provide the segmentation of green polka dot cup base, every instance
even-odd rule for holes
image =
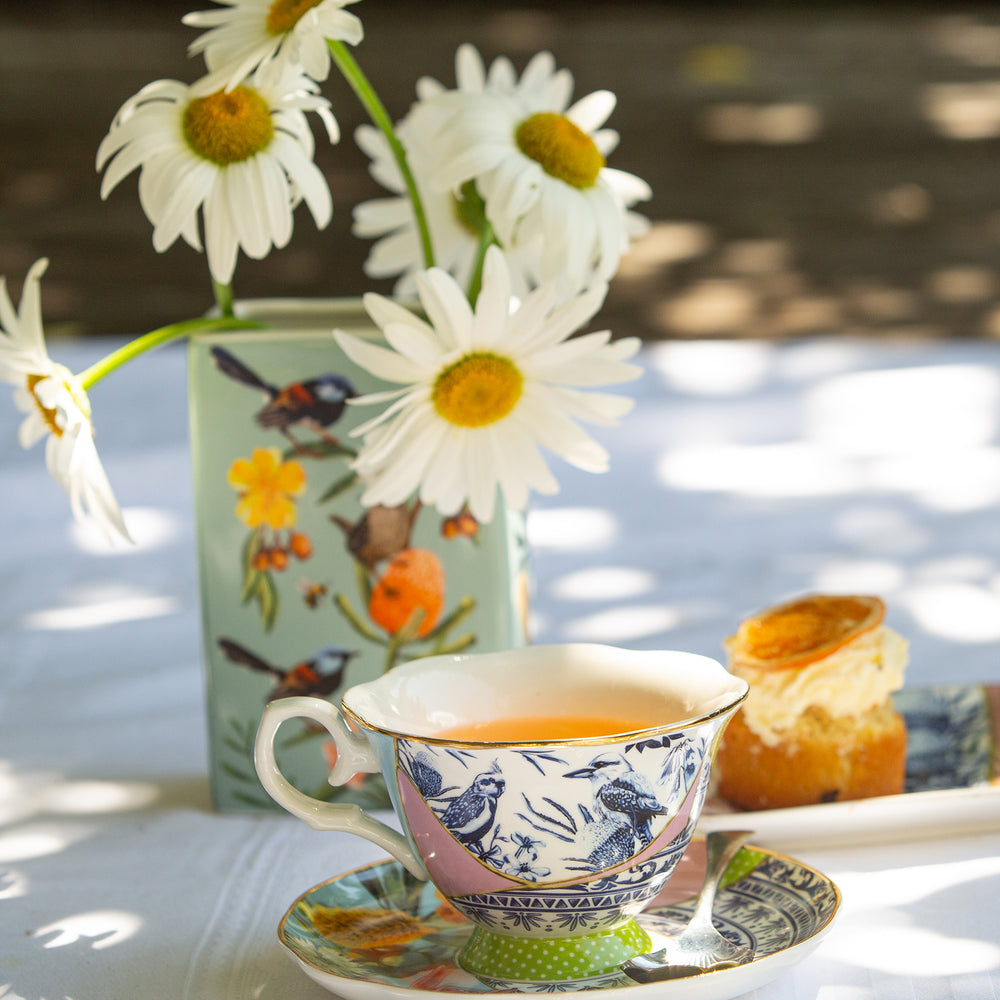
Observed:
[[[746,696],[748,686],[713,659],[689,653],[625,650],[607,646],[574,644],[524,647],[504,652],[423,658],[397,666],[378,679],[348,689],[339,708],[320,698],[285,698],[269,703],[258,730],[255,759],[262,783],[277,802],[315,828],[356,833],[389,851],[415,878],[431,882],[454,917],[468,920],[475,931],[461,958],[462,967],[486,979],[567,982],[597,976],[648,949],[648,941],[633,921],[665,885],[684,854],[702,810],[714,754],[725,726]],[[382,773],[402,832],[394,830],[352,804],[320,801],[294,788],[281,773],[274,760],[274,742],[283,720],[305,717],[327,728],[337,748],[329,782],[342,785],[359,773]]]
[[[494,988],[515,989],[519,984],[542,983],[572,983],[582,987],[586,981],[617,974],[620,966],[635,956],[649,952],[653,947],[652,939],[635,920],[629,920],[623,927],[567,938],[532,938],[501,935],[477,927],[456,958],[456,964]]]

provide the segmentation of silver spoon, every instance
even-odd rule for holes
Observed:
[[[727,939],[713,926],[712,913],[718,885],[730,862],[752,831],[712,831],[706,837],[706,868],[704,881],[691,920],[681,934],[671,939],[664,948],[652,953],[638,956],[622,965],[622,971],[636,982],[647,983],[687,976],[740,964],[752,958],[753,951],[749,946],[735,944]]]

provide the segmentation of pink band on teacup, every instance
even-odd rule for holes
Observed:
[[[396,769],[404,814],[419,854],[433,883],[446,895],[473,894],[522,888],[523,884],[489,868],[473,856],[443,825],[424,800],[402,769]]]

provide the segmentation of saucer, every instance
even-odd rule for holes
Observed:
[[[686,978],[650,984],[637,984],[622,974],[579,983],[537,984],[487,983],[456,966],[455,957],[472,932],[472,925],[428,883],[416,879],[394,860],[378,862],[328,880],[300,896],[284,916],[278,930],[279,941],[313,981],[346,1000],[385,1000],[386,996],[409,1000],[403,994],[418,993],[416,1000],[445,1000],[449,995],[506,992],[567,992],[585,989],[601,991],[603,1000],[643,1000],[642,993],[656,990],[657,1000],[728,1000],[762,986],[811,953],[830,928],[840,903],[840,891],[825,875],[789,857],[763,848],[745,847],[733,863],[740,876],[718,892],[713,916],[727,936],[753,947],[754,959],[744,965]],[[646,909],[638,921],[654,937],[679,932],[690,918],[704,870],[704,841],[693,841],[662,893]]]

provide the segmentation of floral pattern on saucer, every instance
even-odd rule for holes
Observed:
[[[471,924],[439,895],[433,884],[416,880],[395,861],[384,861],[332,879],[304,893],[287,912],[279,928],[279,940],[311,979],[348,1000],[385,996],[385,987],[434,994],[484,994],[500,989],[527,992],[566,992],[595,988],[611,994],[604,1000],[619,1000],[617,992],[656,989],[658,1000],[684,988],[685,979],[642,986],[620,975],[585,984],[516,984],[483,982],[457,967],[454,958],[471,933]],[[698,978],[715,982],[712,996],[734,996],[767,982],[783,968],[807,955],[830,925],[839,906],[839,891],[825,876],[789,857],[755,848],[745,848],[733,863],[740,876],[720,890],[714,912],[726,935],[752,945],[756,955],[751,963]],[[691,916],[694,898],[678,899],[670,884],[639,920],[652,936],[679,931]],[[697,842],[678,868],[677,885],[694,886],[700,881],[703,858]]]

